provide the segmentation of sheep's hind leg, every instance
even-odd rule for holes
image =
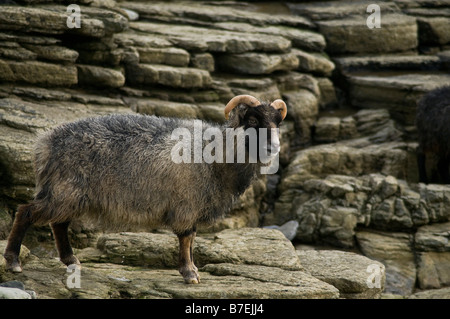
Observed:
[[[183,277],[186,283],[195,284],[200,282],[200,278],[197,267],[194,265],[193,258],[193,245],[194,239],[196,235],[195,227],[193,230],[177,235],[179,240],[180,247],[179,248],[179,272]]]
[[[444,158],[444,156],[440,158],[438,162],[438,168],[440,180],[441,183],[448,184],[450,183],[450,179],[449,168],[450,159],[446,156]]]
[[[19,206],[17,213],[16,213],[12,229],[9,236],[6,248],[4,253],[4,257],[6,261],[6,269],[15,272],[22,272],[22,268],[20,262],[19,257],[21,245],[26,233],[27,229],[32,225],[33,204],[28,204]]]
[[[56,246],[60,257],[61,262],[68,266],[72,264],[78,265],[76,267],[81,267],[78,259],[73,255],[73,251],[68,237],[68,229],[70,222],[69,220],[68,222],[58,223],[51,224],[52,229],[55,239]]]

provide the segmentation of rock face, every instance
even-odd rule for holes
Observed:
[[[26,264],[25,273],[17,277],[40,296],[47,298],[211,298],[378,298],[384,293],[422,298],[449,294],[449,185],[417,184],[415,109],[418,100],[431,89],[450,84],[449,4],[445,1],[381,1],[381,28],[368,28],[367,1],[305,1],[286,4],[277,2],[170,1],[72,1],[80,6],[81,29],[67,25],[69,13],[64,2],[17,0],[0,5],[0,240],[7,238],[17,205],[32,199],[34,191],[33,144],[38,135],[62,123],[82,118],[113,113],[135,113],[196,119],[224,123],[223,106],[236,94],[250,94],[264,101],[285,99],[289,112],[280,130],[282,135],[279,172],[257,180],[241,197],[227,217],[199,236],[195,252],[205,286],[185,287],[177,272],[177,243],[175,237],[165,232],[100,234],[85,223],[73,223],[70,236],[84,264],[82,289],[68,289],[64,283],[69,274],[53,257],[56,251],[47,252],[36,243],[49,244],[50,228],[32,229],[25,242],[32,252],[22,256]],[[324,245],[358,251],[359,255],[335,251],[297,251],[277,230],[260,230],[258,225],[283,230],[295,243]],[[378,288],[367,282],[369,265],[380,270],[382,285]],[[0,258],[0,281],[16,279],[2,272],[4,266]]]
[[[282,233],[276,230],[253,228],[241,228],[197,237],[194,254],[200,270],[201,281],[200,285],[186,285],[176,269],[178,249],[176,236],[170,233],[115,233],[102,235],[98,240],[96,248],[86,248],[76,252],[83,265],[80,275],[79,287],[70,287],[71,275],[59,261],[52,258],[38,258],[30,254],[23,258],[24,270],[22,274],[14,275],[4,272],[4,265],[0,263],[0,280],[5,281],[12,277],[28,284],[26,288],[35,291],[38,298],[202,298],[339,298],[340,292],[334,286],[316,278],[303,268],[295,249]],[[49,291],[48,284],[53,287]]]
[[[298,255],[304,267],[308,271],[314,276],[334,286],[339,289],[341,297],[348,298],[359,298],[363,299],[374,298],[379,298],[384,289],[383,283],[385,282],[385,267],[382,263],[374,261],[366,257],[353,253],[331,250],[299,250]]]

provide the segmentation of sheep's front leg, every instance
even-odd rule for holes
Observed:
[[[195,228],[191,230],[182,234],[178,235],[179,243],[179,272],[183,277],[186,283],[195,284],[200,282],[200,278],[197,267],[194,265],[193,258],[193,244],[196,233]]]

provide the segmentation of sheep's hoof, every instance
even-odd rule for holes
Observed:
[[[188,271],[180,271],[180,272],[182,275],[186,284],[196,284],[200,283],[200,277],[197,270],[190,270]]]
[[[81,269],[81,264],[77,257],[73,256],[75,255],[70,255],[70,256],[63,258],[60,259],[64,264],[72,269],[78,268],[76,269]]]
[[[191,274],[194,276],[184,277],[184,280],[187,285],[188,284],[199,284],[200,282],[200,277],[198,275],[194,274]]]
[[[14,256],[6,255],[5,253],[4,257],[6,261],[6,270],[10,271],[14,273],[21,273],[23,270],[19,261],[18,256]]]
[[[199,282],[200,281],[196,278],[186,278],[184,279],[186,284],[198,284]]]
[[[14,273],[21,273],[23,270],[20,264],[18,263],[14,263],[10,265],[7,265],[7,270],[8,270]]]

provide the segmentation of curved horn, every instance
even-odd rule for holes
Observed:
[[[271,105],[276,109],[281,111],[282,120],[284,120],[287,114],[287,107],[285,102],[280,99],[276,99],[278,100],[273,101]]]
[[[250,95],[238,95],[231,99],[226,106],[224,111],[226,120],[228,120],[229,114],[233,108],[234,109],[237,105],[241,104],[245,104],[251,107],[255,107],[261,104],[256,98]]]

